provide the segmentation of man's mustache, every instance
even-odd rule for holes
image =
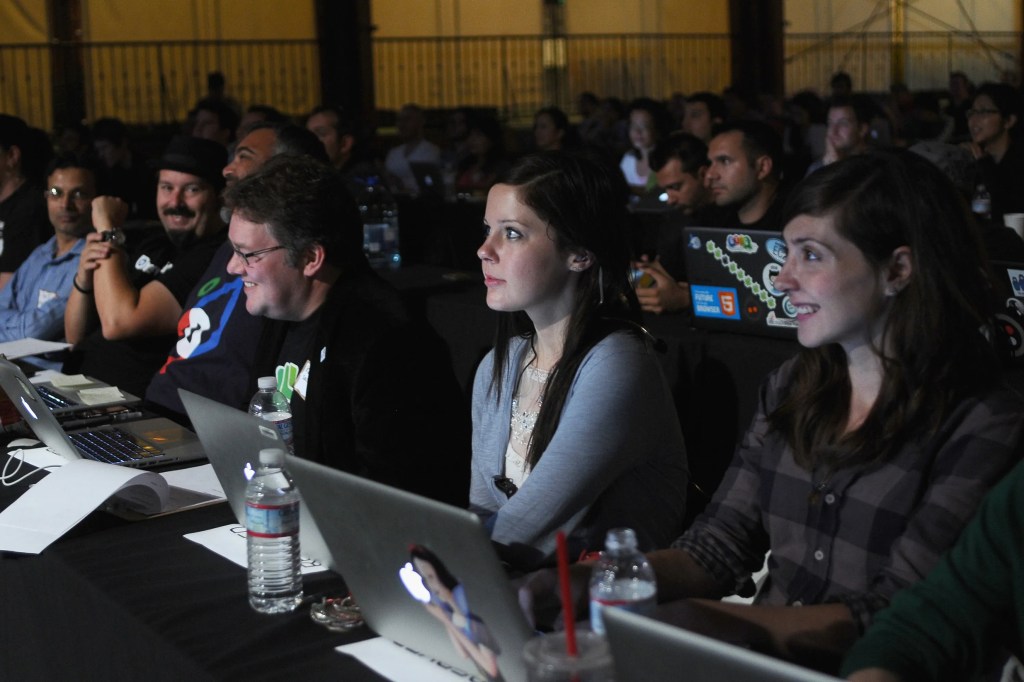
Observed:
[[[196,213],[185,206],[178,206],[176,207],[170,207],[162,210],[162,214],[166,216],[178,216],[192,218],[190,217],[195,217]]]

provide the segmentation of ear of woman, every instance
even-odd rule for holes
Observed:
[[[891,256],[886,274],[886,296],[896,296],[908,283],[913,274],[913,263],[912,252],[909,246],[903,245],[894,250]]]

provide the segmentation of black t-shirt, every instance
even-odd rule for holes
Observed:
[[[138,396],[143,396],[155,372],[160,368],[176,338],[174,334],[143,337],[121,340],[108,340],[102,337],[102,331],[98,329],[77,345],[64,366],[64,372],[82,373],[119,387]],[[177,249],[164,235],[162,240],[153,233],[141,238],[137,251],[133,251],[130,244],[127,248],[131,256],[128,260],[133,284],[139,290],[154,279],[163,284],[183,307],[191,289],[226,236],[226,229],[216,234],[185,242]]]
[[[52,234],[52,228],[49,221],[43,190],[35,184],[24,182],[14,193],[0,204],[0,272],[14,272],[35,248],[46,241]]]

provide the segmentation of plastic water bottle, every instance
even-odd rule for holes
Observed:
[[[249,603],[257,611],[263,613],[282,613],[291,611],[298,607],[303,598],[300,559],[299,530],[299,494],[292,481],[283,468],[284,452],[279,449],[264,449],[259,452],[259,466],[246,488],[246,513]]]
[[[972,212],[979,217],[987,220],[991,218],[991,196],[984,184],[978,184],[971,203]]]
[[[397,206],[391,194],[384,183],[376,175],[367,178],[359,200],[359,208],[363,223],[363,247],[370,264],[375,267],[386,266],[396,268],[402,264],[399,246],[399,219]]]
[[[275,377],[259,377],[258,382],[259,389],[250,402],[249,413],[273,423],[289,454],[294,454],[292,417],[289,400],[277,389],[277,381]]]
[[[610,529],[607,534],[605,548],[593,570],[590,586],[590,610],[591,630],[604,635],[602,610],[611,607],[624,608],[632,612],[647,615],[653,614],[656,604],[656,581],[653,569],[644,555],[638,550],[636,536],[633,530],[628,528]]]

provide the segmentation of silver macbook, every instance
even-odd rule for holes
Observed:
[[[836,682],[836,678],[774,658],[620,609],[605,609],[603,617],[614,661],[616,682],[649,682],[684,679],[688,682],[719,682],[725,680],[732,682]]]
[[[527,679],[521,656],[522,646],[533,633],[519,606],[517,596],[476,514],[296,457],[287,457],[286,469],[293,475],[303,500],[317,521],[339,570],[370,628],[385,637],[481,679],[519,681]]]
[[[78,430],[65,430],[19,367],[7,359],[0,359],[0,387],[36,438],[56,453],[70,460],[85,458],[107,463],[138,467],[146,467],[204,458],[204,454],[199,440],[185,428],[166,418],[153,418],[130,421]]]
[[[258,464],[259,450],[267,448],[277,448],[288,451],[275,428],[264,421],[245,412],[180,388],[179,395],[209,461],[212,465],[239,525],[246,526],[245,493],[247,484]],[[300,549],[302,556],[333,568],[330,553],[306,505],[300,503]]]

